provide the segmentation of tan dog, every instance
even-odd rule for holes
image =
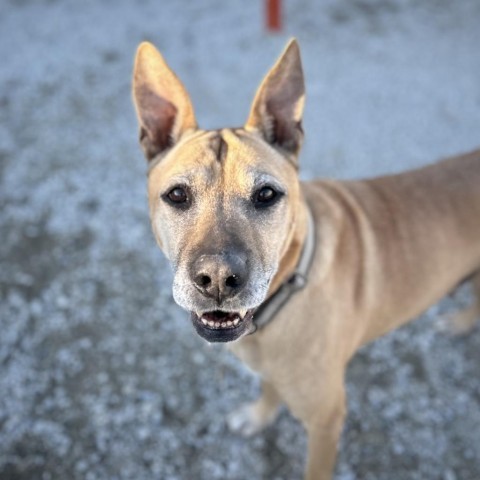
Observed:
[[[476,294],[480,297],[480,151],[399,175],[352,182],[322,181],[300,183],[297,176],[298,156],[302,141],[301,121],[304,99],[304,85],[298,44],[292,41],[259,87],[245,128],[205,131],[197,128],[192,106],[184,87],[153,46],[147,43],[141,44],[136,57],[133,92],[141,129],[141,143],[149,164],[149,203],[154,235],[174,267],[173,295],[178,304],[190,311],[195,329],[206,340],[229,342],[234,353],[263,376],[263,394],[259,400],[231,416],[230,426],[246,434],[254,433],[274,419],[280,402],[286,402],[292,413],[304,423],[310,441],[306,479],[329,479],[334,467],[337,443],[345,417],[344,373],[348,361],[360,346],[413,318],[470,275],[473,279]],[[306,287],[294,294],[269,324],[254,333],[256,309],[289,279],[298,264],[308,231],[309,210],[314,218],[316,248]],[[460,316],[456,327],[464,329],[472,325],[480,309],[479,301]]]

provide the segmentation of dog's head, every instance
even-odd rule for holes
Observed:
[[[297,158],[303,136],[301,125],[304,97],[304,84],[298,45],[293,39],[263,81],[255,97],[245,128],[206,131],[198,128],[190,99],[184,87],[156,49],[149,43],[140,44],[136,57],[133,84],[133,94],[140,125],[140,141],[149,165],[148,191],[151,220],[156,240],[172,264],[174,271],[173,295],[178,304],[191,312],[193,324],[200,335],[209,341],[233,341],[251,330],[253,312],[264,301],[290,242],[296,225],[301,193],[297,177]]]

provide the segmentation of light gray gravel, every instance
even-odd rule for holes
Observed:
[[[129,93],[132,60],[137,43],[146,38],[156,43],[191,91],[201,126],[240,125],[246,117],[253,92],[290,35],[300,38],[307,78],[306,144],[302,158],[304,178],[321,175],[347,178],[398,171],[480,145],[480,3],[476,0],[429,0],[301,0],[286,3],[286,29],[281,35],[267,35],[262,26],[262,2],[228,1],[115,1],[0,0],[0,480],[86,479],[189,480],[301,479],[306,444],[302,429],[287,412],[263,434],[246,441],[227,432],[223,417],[235,406],[256,396],[259,383],[221,347],[210,347],[196,337],[185,315],[171,301],[169,269],[150,234],[145,193],[145,165],[136,142],[137,128]],[[342,441],[336,479],[435,480],[477,480],[480,476],[480,329],[461,339],[438,334],[436,326],[443,315],[469,301],[467,286],[413,323],[362,350],[350,365],[348,381],[350,411]]]

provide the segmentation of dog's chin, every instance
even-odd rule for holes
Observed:
[[[227,312],[218,310],[200,313],[191,312],[191,319],[197,333],[203,338],[209,342],[231,342],[236,340],[248,333],[252,332],[255,328],[253,321],[254,308],[245,312]]]

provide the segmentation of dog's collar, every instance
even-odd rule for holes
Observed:
[[[312,264],[315,251],[315,226],[312,214],[307,205],[307,234],[304,246],[298,263],[292,275],[278,288],[276,292],[267,299],[257,310],[254,315],[253,321],[256,328],[254,330],[262,328],[270,322],[291,297],[296,292],[304,288],[307,282],[309,270]]]

